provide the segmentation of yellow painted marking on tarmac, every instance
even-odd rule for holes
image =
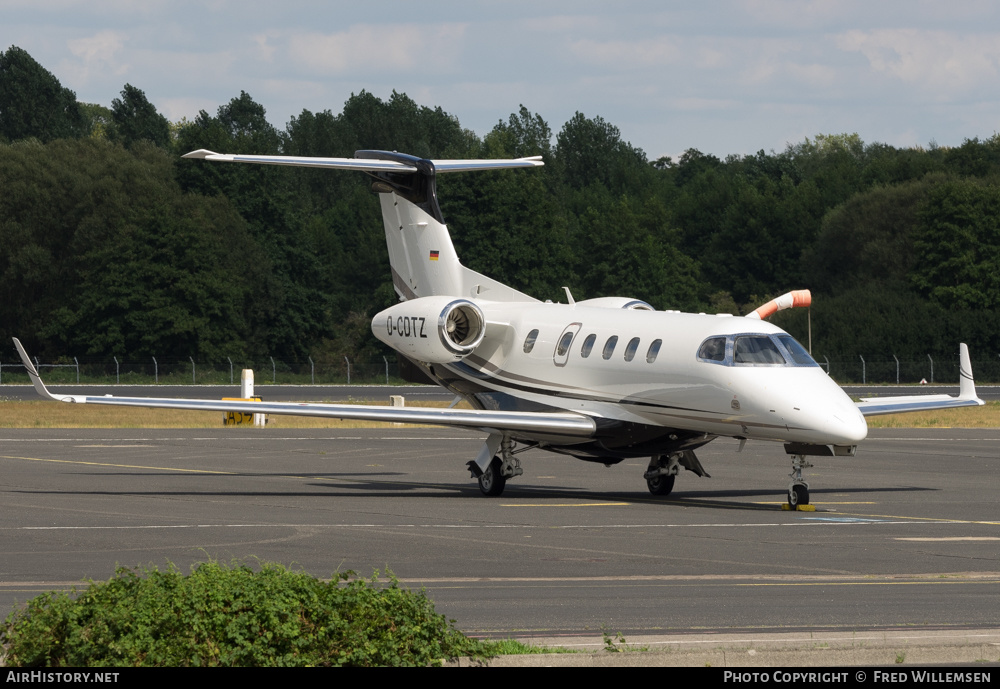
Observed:
[[[565,503],[519,504],[513,503],[500,505],[506,507],[592,507],[615,506],[626,506],[631,503],[625,502],[606,502],[604,503]]]
[[[969,541],[1000,541],[1000,537],[902,537],[893,539],[900,541],[931,542]]]
[[[236,472],[218,471],[203,469],[192,469],[165,467],[137,465],[130,465],[109,463],[93,462],[74,460],[62,460],[47,458],[37,458],[17,456],[4,456],[0,455],[0,459],[9,459],[41,462],[62,463],[78,465],[99,466],[118,468],[143,469],[154,471],[167,471],[208,474],[233,475],[237,475]]]

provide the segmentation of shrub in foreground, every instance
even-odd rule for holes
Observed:
[[[255,570],[242,563],[205,562],[194,566],[188,576],[171,566],[168,570],[119,568],[108,582],[91,582],[84,591],[46,593],[9,615],[0,634],[8,666],[369,666],[432,665],[452,656],[483,656],[488,646],[460,634],[444,616],[437,613],[424,593],[402,589],[391,574],[387,584],[379,584],[377,573],[369,579],[351,579],[351,573],[339,573],[329,582],[272,563]]]

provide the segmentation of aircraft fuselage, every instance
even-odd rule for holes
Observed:
[[[716,436],[828,445],[855,445],[867,435],[867,424],[853,402],[783,329],[763,321],[738,317],[591,307],[579,304],[477,302],[485,317],[485,336],[473,352],[459,361],[432,366],[432,375],[447,387],[465,396],[477,408],[511,411],[569,411],[592,416],[615,430],[618,454],[647,455],[661,443],[664,450],[697,446]],[[576,452],[587,452],[580,440],[549,438],[547,444],[577,446]],[[621,442],[622,427],[633,428],[634,442]]]

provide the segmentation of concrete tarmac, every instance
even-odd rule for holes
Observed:
[[[753,665],[747,650],[790,647],[816,651],[845,638],[849,648],[872,646],[874,637],[890,638],[889,652],[916,639],[950,639],[940,644],[995,661],[1000,597],[1000,518],[996,501],[1000,430],[873,430],[856,457],[816,458],[806,474],[816,512],[782,512],[790,463],[779,444],[751,443],[738,455],[736,441],[717,440],[697,453],[713,479],[684,474],[668,499],[650,496],[641,477],[645,462],[635,459],[610,468],[535,450],[520,455],[525,470],[499,498],[483,498],[463,466],[478,450],[483,436],[449,429],[309,430],[267,429],[170,430],[0,430],[0,615],[40,592],[109,577],[117,565],[189,566],[210,556],[221,560],[257,558],[299,566],[320,577],[350,568],[363,576],[390,568],[408,587],[424,587],[437,607],[469,634],[526,639],[601,650],[604,632],[650,648],[731,643],[731,663]]]

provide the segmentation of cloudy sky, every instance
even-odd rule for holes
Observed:
[[[1000,130],[1000,3],[990,0],[749,0],[598,2],[557,0],[320,2],[316,1],[150,0],[0,0],[0,51],[14,44],[26,50],[85,101],[109,105],[126,82],[138,87],[171,121],[215,109],[244,90],[266,107],[270,121],[280,128],[302,110],[338,112],[350,94],[364,89],[384,98],[397,89],[424,105],[440,106],[481,135],[523,104],[557,130],[576,112],[604,117],[652,159],[694,148],[720,156],[776,150],[819,133],[858,133],[865,142],[885,142],[896,146],[957,145],[967,138],[991,136]]]

